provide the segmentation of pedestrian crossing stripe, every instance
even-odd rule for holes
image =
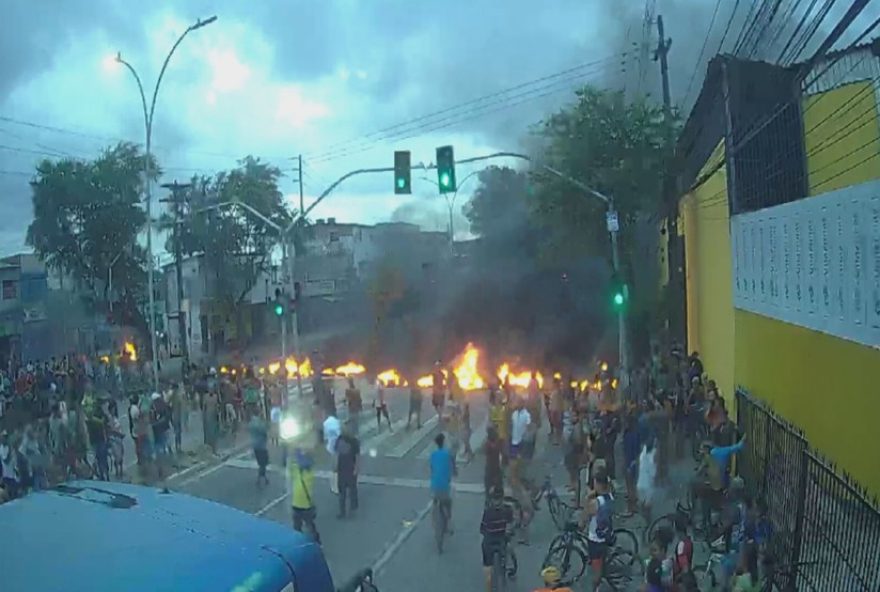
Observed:
[[[414,436],[406,438],[394,448],[383,456],[393,458],[403,458],[428,434],[433,431],[438,422],[438,418],[436,415],[423,422],[422,427],[413,432],[409,432]]]
[[[471,450],[475,452],[484,444],[487,437],[488,416],[479,429],[472,431],[470,436]],[[435,448],[433,445],[427,445],[417,457],[421,459],[428,459]],[[456,458],[457,463],[465,460],[465,448],[462,444],[459,448]]]
[[[430,489],[430,481],[426,479],[420,479],[363,475],[358,475],[358,484],[364,484],[394,486],[418,489]],[[480,494],[484,494],[484,485],[477,483],[458,483],[453,480],[452,489],[457,492]],[[224,465],[230,467],[254,470],[258,469],[257,463],[250,459],[230,459]],[[316,478],[324,480],[331,480],[336,478],[336,474],[332,471],[324,470],[315,470],[314,474]],[[284,468],[271,465],[267,470],[274,473],[284,474]]]

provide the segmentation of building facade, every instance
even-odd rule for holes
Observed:
[[[875,42],[829,56],[807,69],[803,66],[781,67],[720,56],[711,61],[702,92],[686,125],[678,147],[684,163],[679,225],[685,241],[688,348],[699,351],[730,402],[735,388],[744,388],[804,431],[811,443],[875,494],[880,494],[880,457],[864,453],[863,443],[871,441],[880,407],[877,386],[880,382],[880,106],[880,43]]]

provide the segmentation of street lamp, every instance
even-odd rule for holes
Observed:
[[[217,20],[216,15],[204,20],[198,20],[184,31],[171,48],[163,63],[154,88],[149,108],[141,79],[132,65],[121,57],[121,53],[116,53],[115,62],[126,67],[134,78],[137,84],[141,99],[145,126],[145,137],[144,180],[147,224],[148,280],[148,324],[150,333],[152,360],[152,372],[154,388],[158,389],[158,372],[157,339],[155,327],[155,313],[152,238],[151,152],[151,137],[156,101],[161,82],[170,60],[179,45],[189,33],[212,23]],[[105,61],[105,66],[110,63]]]

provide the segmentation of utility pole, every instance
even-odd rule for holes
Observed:
[[[666,214],[667,268],[668,283],[667,288],[669,295],[666,312],[669,335],[674,341],[683,341],[685,337],[684,331],[685,317],[684,306],[686,306],[682,272],[684,261],[681,242],[678,236],[678,204],[672,168],[673,158],[669,158],[666,164],[662,184],[662,203]],[[667,150],[673,150],[674,138],[672,132],[672,109],[668,68],[668,54],[672,41],[666,37],[662,15],[657,15],[658,45],[654,53],[654,60],[659,62],[661,77],[664,117],[666,125],[666,140]]]
[[[188,344],[188,336],[186,316],[182,304],[184,297],[182,273],[182,254],[181,233],[183,197],[182,192],[190,188],[191,184],[180,184],[175,181],[169,184],[164,184],[160,186],[171,191],[173,197],[169,200],[161,201],[173,203],[174,219],[174,243],[176,275],[177,309],[178,328],[182,359],[182,379],[186,379],[190,364],[190,360]]]
[[[295,288],[296,283],[294,273],[296,253],[296,241],[295,234],[297,229],[294,225],[290,233],[286,233],[281,237],[283,242],[288,241],[287,234],[289,234],[289,248],[284,248],[286,267],[283,272],[289,275],[287,287],[289,291],[289,298],[292,303],[291,310],[291,321],[293,337],[293,343],[296,360],[298,365],[304,360],[301,353],[298,320],[299,307],[302,305],[297,296]],[[301,153],[298,157],[298,177],[300,209],[298,217],[294,217],[294,221],[304,218],[303,160]],[[298,368],[296,377],[297,383],[297,391],[299,399],[303,399],[302,380],[301,373]]]

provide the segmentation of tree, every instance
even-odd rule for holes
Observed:
[[[661,193],[663,176],[671,161],[672,147],[668,140],[675,135],[670,134],[661,107],[648,103],[644,98],[627,103],[624,93],[586,87],[577,92],[577,102],[543,121],[538,131],[546,142],[545,164],[613,198],[618,212],[624,267],[629,265],[633,231],[638,214],[645,214],[657,220],[662,209]],[[609,243],[605,226],[605,205],[565,181],[545,172],[537,171],[533,175],[538,184],[537,214],[542,221],[553,228],[551,248],[561,250],[591,251],[606,256],[609,252]]]
[[[673,153],[672,139],[676,137],[677,120],[667,121],[661,107],[641,98],[627,103],[624,93],[586,87],[576,93],[578,101],[542,122],[538,132],[546,144],[546,163],[562,173],[612,197],[617,210],[620,229],[618,237],[622,278],[632,287],[635,273],[634,265],[640,265],[639,274],[647,271],[645,259],[636,252],[637,234],[656,232],[656,225],[664,213],[663,192],[664,175],[670,173]],[[537,215],[552,230],[544,247],[556,253],[592,252],[610,259],[610,245],[605,219],[606,205],[560,178],[538,171],[533,175],[538,185]],[[644,319],[659,312],[658,290],[643,289],[630,292],[629,316]],[[648,322],[633,323],[641,331],[647,330]]]
[[[282,194],[278,187],[281,170],[248,155],[234,170],[219,173],[213,177],[193,177],[188,191],[184,194],[186,217],[178,232],[169,233],[166,248],[173,253],[176,239],[181,241],[181,251],[186,255],[202,254],[211,278],[214,297],[218,305],[217,310],[238,321],[242,303],[259,278],[271,268],[271,253],[278,242],[278,232],[243,207],[230,206],[204,210],[220,203],[236,202],[249,205],[279,226],[285,227],[292,218],[282,201]],[[162,222],[163,227],[170,230],[174,225],[173,217],[165,216]]]
[[[113,265],[114,291],[120,294],[123,305],[133,314],[143,289],[146,255],[136,240],[147,218],[140,204],[140,197],[143,187],[143,155],[135,144],[121,143],[106,150],[94,162],[67,158],[56,162],[44,160],[37,166],[35,179],[31,183],[34,218],[28,228],[26,240],[46,265],[74,278],[97,298],[105,302],[109,301],[108,272]],[[151,168],[158,175],[159,167],[154,161]]]

